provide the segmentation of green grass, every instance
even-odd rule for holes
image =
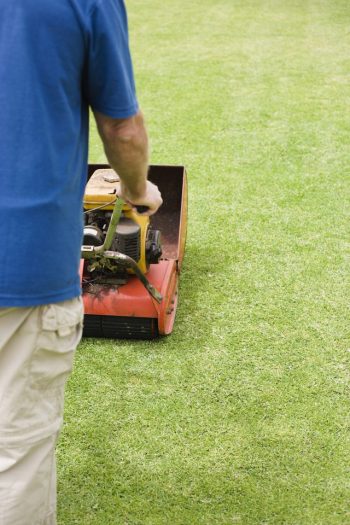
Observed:
[[[348,0],[178,0],[174,2],[128,0],[130,31],[140,103],[147,117],[152,147],[152,163],[185,164],[189,175],[189,231],[176,326],[171,337],[150,343],[85,340],[78,348],[74,372],[67,389],[65,424],[59,447],[59,525],[345,525],[350,523],[349,348],[350,93],[349,88],[350,9]],[[91,137],[91,161],[105,160],[95,131]]]

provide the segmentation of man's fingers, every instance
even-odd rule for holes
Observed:
[[[122,198],[135,210],[142,215],[153,215],[159,208],[162,205],[163,201],[158,187],[149,181],[147,181],[146,189],[144,195],[136,196],[130,194],[127,188],[122,184],[117,194]]]

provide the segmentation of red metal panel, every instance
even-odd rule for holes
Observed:
[[[155,302],[136,276],[130,276],[127,283],[118,287],[109,285],[86,287],[83,297],[86,314],[97,315],[108,315],[144,317],[149,317],[158,318],[158,313]],[[151,266],[147,276],[151,283],[159,290],[166,290],[167,284],[165,278],[169,271],[169,264],[171,267],[171,262],[162,260],[159,264]]]

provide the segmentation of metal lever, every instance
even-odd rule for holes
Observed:
[[[106,237],[104,242],[101,248],[101,252],[107,250],[111,247],[114,237],[117,225],[120,219],[123,207],[125,203],[122,198],[117,198],[112,214],[108,228],[106,233]]]

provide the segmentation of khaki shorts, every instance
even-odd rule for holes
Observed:
[[[63,418],[64,386],[72,368],[74,352],[80,340],[82,331],[83,311],[81,297],[64,302],[36,307],[0,309],[0,525],[54,525],[56,521],[56,483],[54,449]]]

